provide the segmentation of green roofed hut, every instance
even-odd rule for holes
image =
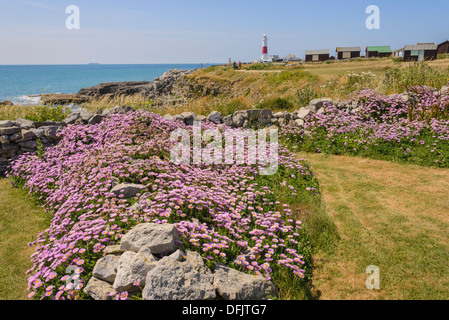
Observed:
[[[366,58],[381,58],[388,57],[392,56],[392,51],[390,46],[367,46],[366,49]]]

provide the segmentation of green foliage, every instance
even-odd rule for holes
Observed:
[[[343,135],[337,135],[330,139],[326,130],[322,128],[315,131],[313,136],[291,137],[296,143],[300,140],[299,146],[301,151],[317,153],[315,152],[337,155],[342,155],[359,156],[373,159],[389,161],[401,163],[409,163],[429,167],[440,167],[447,168],[449,164],[445,159],[449,153],[449,145],[438,141],[430,131],[422,133],[419,138],[413,141],[403,140],[399,148],[396,141],[387,141],[379,139],[367,146],[361,146],[359,142],[366,140],[366,133],[362,132],[354,133],[347,133]],[[429,151],[435,149],[433,153]]]
[[[32,109],[24,118],[31,121],[37,121],[41,122],[46,121],[56,121],[56,122],[64,120],[71,112],[70,108],[66,106],[44,106],[39,106]]]
[[[248,105],[244,102],[238,99],[236,99],[224,104],[222,104],[216,107],[217,111],[220,111],[223,115],[224,116],[232,114],[236,111],[241,110],[247,109],[248,107]]]
[[[309,82],[313,83],[318,81],[319,77],[301,69],[297,69],[295,70],[289,70],[283,71],[279,73],[275,73],[268,75],[267,80],[271,85],[278,85],[284,82],[291,81],[300,81]]]
[[[304,107],[308,105],[312,100],[317,99],[323,97],[323,95],[310,88],[306,87],[308,88],[303,88],[298,90],[296,95],[297,97],[297,103],[299,107]]]
[[[436,88],[440,88],[448,82],[449,77],[449,73],[442,70],[430,67],[429,65],[423,62],[418,62],[406,68],[397,68],[387,71],[381,85],[384,87],[384,91],[399,92],[403,92],[413,86],[428,86]]]
[[[36,154],[41,160],[43,157],[45,152],[42,141],[40,140],[42,139],[39,139],[35,142],[37,142],[37,149]]]
[[[293,103],[287,99],[278,97],[277,98],[273,98],[266,100],[263,101],[256,106],[256,108],[262,109],[279,110],[286,110],[290,109],[294,107]]]

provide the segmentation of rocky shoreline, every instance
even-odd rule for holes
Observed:
[[[149,100],[164,100],[172,95],[174,87],[178,80],[186,75],[190,74],[195,70],[189,70],[173,69],[166,72],[160,77],[157,78],[152,81],[134,81],[112,82],[102,83],[96,86],[83,88],[77,93],[69,94],[47,94],[41,95],[41,104],[48,104],[61,105],[72,104],[80,104],[89,102],[96,99],[107,98],[112,98],[116,96],[127,96],[140,95]]]

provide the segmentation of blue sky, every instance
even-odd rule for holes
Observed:
[[[449,39],[449,2],[438,0],[419,1],[415,0],[340,0],[305,1],[284,0],[279,2],[262,0],[219,1],[189,0],[123,0],[0,0],[0,64],[79,64],[93,62],[106,63],[224,63],[230,58],[237,61],[249,61],[260,58],[262,36],[265,32],[269,37],[269,53],[281,55],[294,54],[302,57],[307,49],[330,49],[333,55],[337,46],[360,46],[364,49],[367,45],[390,45],[393,50],[405,45],[420,42],[442,42]],[[65,11],[68,5],[76,5],[80,8],[81,30],[67,30],[65,23],[68,16]],[[365,12],[368,5],[377,5],[380,10],[380,30],[368,30],[364,24],[368,16]]]

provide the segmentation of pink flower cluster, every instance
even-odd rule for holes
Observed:
[[[279,169],[275,178],[259,177],[257,165],[211,165],[175,164],[168,160],[174,142],[170,140],[170,132],[178,128],[193,130],[178,121],[171,121],[150,112],[138,111],[122,115],[111,115],[98,125],[70,125],[63,130],[61,143],[47,150],[42,158],[32,154],[24,155],[14,162],[9,176],[41,200],[52,216],[50,227],[40,233],[32,245],[37,249],[32,256],[33,265],[29,271],[28,287],[31,296],[42,299],[83,299],[82,291],[97,260],[102,257],[105,246],[119,243],[121,237],[135,225],[143,222],[175,224],[180,234],[183,248],[197,250],[208,260],[227,263],[250,273],[263,275],[270,280],[273,273],[282,270],[304,278],[303,257],[297,250],[301,237],[301,221],[293,221],[292,212],[288,204],[277,201],[277,191],[284,190],[294,196],[303,194],[312,195],[317,194],[317,185],[314,175],[303,160],[299,160],[284,148],[279,148]],[[135,199],[124,199],[111,193],[113,185],[124,182],[142,184],[146,188]],[[138,201],[140,207],[130,209]],[[286,184],[272,185],[279,180]]]

